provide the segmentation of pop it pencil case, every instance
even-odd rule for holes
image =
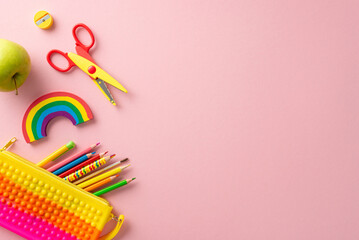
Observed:
[[[7,145],[0,150],[0,225],[17,234],[27,239],[44,240],[93,240],[97,239],[104,240],[110,240],[117,234],[120,229],[123,222],[123,215],[118,218],[114,216],[111,212],[113,208],[106,200],[83,190],[75,185],[64,180],[41,168],[29,161],[7,150],[16,140],[14,137]],[[104,226],[111,218],[117,221],[116,227],[109,233],[104,236],[99,237]]]

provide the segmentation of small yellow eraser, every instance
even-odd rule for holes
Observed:
[[[34,21],[37,26],[42,29],[46,29],[50,28],[53,24],[53,19],[51,15],[47,12],[45,11],[40,11],[36,13],[34,17]]]

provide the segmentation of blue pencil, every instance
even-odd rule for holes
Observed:
[[[66,171],[83,162],[87,160],[93,156],[96,152],[91,152],[93,153],[86,154],[78,158],[62,167],[53,172],[53,174],[58,175]]]

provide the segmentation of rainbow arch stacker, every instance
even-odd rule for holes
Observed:
[[[68,118],[75,125],[86,122],[92,119],[93,117],[91,110],[85,101],[79,97],[71,93],[65,92],[53,92],[42,96],[37,99],[30,105],[25,114],[23,120],[22,125],[22,129],[24,137],[27,143],[33,142],[46,136],[47,136],[46,129],[48,124],[52,119],[56,117],[61,116]]]

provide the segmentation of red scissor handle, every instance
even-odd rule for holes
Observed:
[[[77,45],[81,47],[88,52],[90,48],[94,45],[95,41],[94,35],[93,34],[89,27],[82,23],[78,23],[80,24],[75,25],[72,31],[73,36],[76,42],[76,46]],[[89,34],[91,38],[91,43],[88,45],[83,44],[83,43],[78,39],[76,31],[76,30],[81,27],[84,28]]]
[[[47,60],[50,65],[56,70],[61,72],[65,72],[69,71],[72,67],[76,66],[73,62],[68,56],[67,53],[65,53],[59,50],[51,50],[47,55]],[[62,55],[68,62],[68,67],[66,68],[61,68],[57,66],[52,62],[51,57],[51,56],[56,53]]]

